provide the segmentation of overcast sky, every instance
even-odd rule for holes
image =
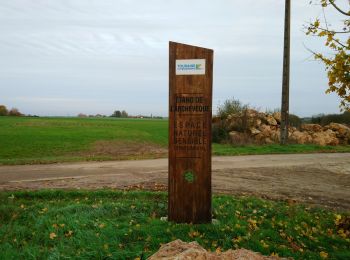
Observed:
[[[10,107],[16,107],[25,114],[50,115],[105,114],[109,115],[115,110],[125,110],[131,114],[149,114],[167,116],[168,106],[168,41],[175,41],[214,49],[214,108],[228,98],[234,97],[262,110],[279,108],[281,96],[284,7],[284,0],[246,0],[242,1],[222,0],[215,1],[209,0],[147,0],[58,0],[0,0],[0,103]],[[320,113],[339,113],[339,99],[334,95],[326,95],[327,81],[323,65],[313,60],[304,45],[315,50],[322,50],[322,40],[305,37],[302,25],[316,17],[323,17],[321,6],[309,6],[309,0],[294,0],[292,12],[291,84],[290,89],[290,111],[300,116],[309,116]],[[340,17],[330,13],[327,19],[337,21]]]

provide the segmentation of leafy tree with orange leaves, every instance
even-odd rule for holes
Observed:
[[[331,54],[314,53],[315,59],[322,61],[325,65],[325,70],[327,71],[328,81],[328,88],[325,93],[335,92],[341,99],[340,104],[340,109],[350,111],[350,34],[350,0],[318,0],[324,11],[328,8],[333,8],[342,16],[341,24],[342,22],[341,28],[335,29],[330,26],[324,14],[324,20],[317,19],[308,25],[307,28],[306,34],[320,37],[325,39],[325,45],[331,50]]]

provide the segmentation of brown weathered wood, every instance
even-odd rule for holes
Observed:
[[[168,220],[180,223],[206,223],[211,222],[211,135],[212,101],[213,63],[213,50],[182,44],[171,42],[169,44],[169,181],[168,189],[169,193],[168,206]],[[176,75],[176,60],[182,60],[184,59],[206,59],[205,75]],[[175,111],[177,106],[185,109],[191,106],[200,106],[204,111]],[[194,99],[192,103],[185,103],[190,99],[184,100],[185,97]],[[194,141],[195,145],[182,144]],[[191,171],[195,179],[191,182]]]

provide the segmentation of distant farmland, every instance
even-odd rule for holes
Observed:
[[[124,148],[142,149],[137,144],[147,145],[152,147],[151,151],[157,148],[165,150],[167,143],[167,132],[168,122],[164,120],[128,119],[96,118],[36,118],[14,117],[5,117],[0,119],[0,163],[10,164],[13,163],[25,163],[86,160],[112,159],[119,156],[113,156],[113,148],[126,149]],[[130,156],[131,150],[120,154],[121,157]]]
[[[104,118],[42,118],[20,117],[0,117],[0,164],[27,164],[95,160],[111,160],[157,158],[167,156],[168,131],[168,121],[156,119],[126,119]],[[311,145],[295,145],[284,147],[278,145],[235,147],[229,145],[213,144],[213,153],[217,155],[230,155],[276,153],[325,152],[350,152],[350,147],[319,147]]]

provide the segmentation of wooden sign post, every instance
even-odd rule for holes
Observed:
[[[213,50],[171,42],[169,44],[169,171],[168,188],[169,194],[168,205],[168,220],[181,223],[211,223],[211,138],[212,100],[213,65]]]

